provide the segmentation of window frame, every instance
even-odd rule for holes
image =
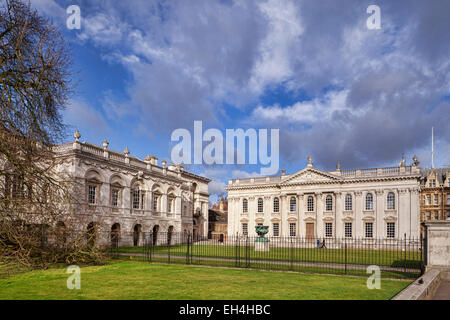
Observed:
[[[331,222],[325,222],[325,237],[330,238],[334,237],[333,236],[333,223]]]
[[[273,202],[273,212],[275,213],[279,213],[279,208],[280,210],[279,203],[280,205],[279,199],[278,197],[274,197]]]
[[[88,204],[93,205],[97,205],[98,203],[98,184],[90,183],[88,183],[87,188],[87,196]],[[93,197],[93,201],[91,201],[91,197],[92,193],[91,192],[91,188],[94,188]]]
[[[351,194],[349,193],[348,192],[345,196],[344,205],[344,211],[352,211],[353,209],[353,198]]]
[[[307,198],[307,212],[314,212],[315,204],[314,197],[310,195]]]
[[[365,234],[365,238],[369,238],[372,239],[373,237],[373,227],[374,223],[372,222],[366,222],[364,226],[365,230],[364,228],[365,233],[363,234]],[[370,235],[367,234],[369,233]],[[370,225],[370,229],[369,227]]]
[[[264,202],[263,198],[258,198],[257,201],[257,213],[264,213]]]
[[[369,193],[366,194],[365,201],[365,210],[368,211],[372,211],[374,210],[373,201],[373,194],[369,192]]]
[[[353,232],[352,227],[353,229],[353,223],[351,222],[345,222],[344,225],[344,237],[347,238],[353,238]],[[346,227],[350,226],[349,227],[349,228]],[[351,235],[348,235],[349,234]]]
[[[293,222],[290,222],[289,225],[289,233],[290,237],[296,237],[296,232],[297,228],[296,226],[297,224]]]
[[[242,232],[243,236],[248,236],[248,224],[247,222],[243,222],[242,225]]]
[[[279,237],[280,235],[280,224],[279,222],[276,222],[272,223],[272,232],[274,237]],[[276,229],[275,227],[276,225]]]
[[[291,195],[289,202],[289,212],[296,212],[297,210],[297,201],[296,197],[292,196]]]
[[[395,235],[396,233],[395,229],[396,225],[395,222],[387,222],[386,225],[386,237],[390,239],[395,239]]]
[[[394,192],[391,191],[387,194],[386,199],[386,206],[387,210],[396,210],[396,204],[395,206],[396,197]],[[391,198],[389,197],[392,196]]]
[[[330,212],[333,211],[333,197],[331,195],[327,195],[325,199],[325,211],[326,211]]]
[[[242,202],[242,212],[244,213],[248,213],[248,201],[245,197]]]

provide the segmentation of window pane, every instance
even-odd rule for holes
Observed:
[[[349,194],[347,194],[345,198],[345,211],[351,211],[352,209],[352,196]]]
[[[326,198],[326,211],[331,211],[333,210],[332,206],[333,208],[333,203],[332,196],[328,195]]]
[[[312,196],[308,196],[307,201],[307,211],[311,212],[314,211],[314,198]]]
[[[296,235],[296,224],[294,223],[290,223],[289,225],[290,235],[291,237],[295,237]]]
[[[91,204],[95,204],[96,202],[96,186],[89,185],[88,188],[88,202]]]
[[[325,236],[327,237],[331,237],[333,236],[332,227],[332,223],[325,223]]]
[[[263,212],[263,200],[262,198],[258,198],[258,212],[261,213]]]
[[[248,203],[247,199],[243,199],[243,213],[247,213],[248,211]]]
[[[352,223],[350,222],[346,222],[345,225],[345,237],[350,238],[352,237]]]
[[[373,210],[373,197],[371,193],[368,193],[366,196],[366,210]]]
[[[279,236],[279,223],[274,223],[273,226],[273,236],[277,236],[275,237]]]
[[[296,199],[295,197],[291,197],[290,200],[290,212],[296,212]]]
[[[395,223],[393,222],[388,222],[387,225],[387,237],[390,238],[395,238]]]
[[[275,199],[274,197],[273,210],[275,212],[279,212],[279,199],[277,196]]]
[[[368,238],[372,238],[373,236],[373,223],[366,223],[365,226],[365,237]]]

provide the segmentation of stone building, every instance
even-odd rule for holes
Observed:
[[[421,175],[416,156],[413,164],[406,166],[404,159],[396,167],[350,170],[341,170],[339,162],[335,171],[325,171],[314,168],[311,157],[309,157],[307,167],[293,174],[283,174],[279,176],[273,176],[230,180],[227,186],[229,207],[228,235],[243,234],[255,236],[255,225],[269,226],[269,236],[313,237],[325,238],[329,237],[398,239],[405,237],[419,237],[419,184]]]
[[[158,165],[158,158],[149,155],[143,160],[131,156],[127,146],[123,152],[119,152],[108,149],[108,143],[105,139],[102,146],[79,141],[80,135],[77,130],[74,136],[76,141],[54,147],[55,153],[59,163],[58,170],[64,172],[80,186],[78,210],[79,214],[87,217],[86,224],[79,227],[87,230],[98,224],[101,230],[121,235],[121,245],[137,245],[141,240],[141,233],[152,231],[157,234],[163,232],[183,232],[206,236],[208,231],[208,212],[209,198],[208,187],[209,179],[184,171],[182,166],[166,166],[166,162],[162,160],[162,165]],[[124,236],[130,234],[134,236]]]
[[[220,198],[218,205],[214,204],[209,211],[209,219],[208,238],[218,240],[224,241],[227,239],[228,213],[228,201],[224,198]]]
[[[450,169],[440,168],[442,169],[430,169],[422,171],[422,177],[420,185],[421,189],[420,199],[421,207],[420,217],[422,222],[426,221],[443,220],[450,220]]]

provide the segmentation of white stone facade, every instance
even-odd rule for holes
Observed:
[[[153,156],[148,156],[142,161],[129,155],[128,147],[123,153],[108,149],[108,142],[104,141],[102,147],[87,143],[79,142],[79,133],[75,134],[76,141],[55,147],[56,156],[59,160],[58,171],[66,173],[70,178],[78,182],[79,190],[77,209],[77,213],[86,216],[85,220],[99,225],[102,231],[110,232],[112,227],[118,225],[120,234],[133,233],[139,226],[139,233],[157,230],[161,232],[187,232],[196,234],[200,236],[207,236],[208,226],[208,210],[209,198],[208,187],[209,179],[184,171],[182,166],[166,166],[164,160],[159,167],[157,158]],[[79,228],[83,230],[89,227],[84,225]]]
[[[256,236],[255,227],[260,224],[270,227],[268,236],[286,236],[324,238],[330,237],[345,238],[402,239],[405,235],[409,238],[419,237],[420,222],[419,224],[419,190],[420,170],[416,163],[407,167],[403,160],[398,167],[355,170],[339,170],[328,172],[314,168],[310,157],[307,167],[295,174],[287,175],[230,180],[228,186],[228,232],[229,236],[248,232],[248,236]]]

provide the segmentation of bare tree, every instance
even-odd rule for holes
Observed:
[[[77,187],[70,177],[62,175],[57,169],[59,164],[53,153],[53,146],[59,142],[65,129],[60,115],[72,91],[71,76],[72,61],[69,49],[62,36],[52,22],[41,16],[26,3],[16,0],[6,0],[0,8],[0,141],[0,255],[16,262],[31,266],[45,266],[51,263],[61,261],[70,263],[78,261],[85,262],[98,260],[100,256],[89,244],[89,236],[75,232],[75,227],[78,223],[72,213]]]

